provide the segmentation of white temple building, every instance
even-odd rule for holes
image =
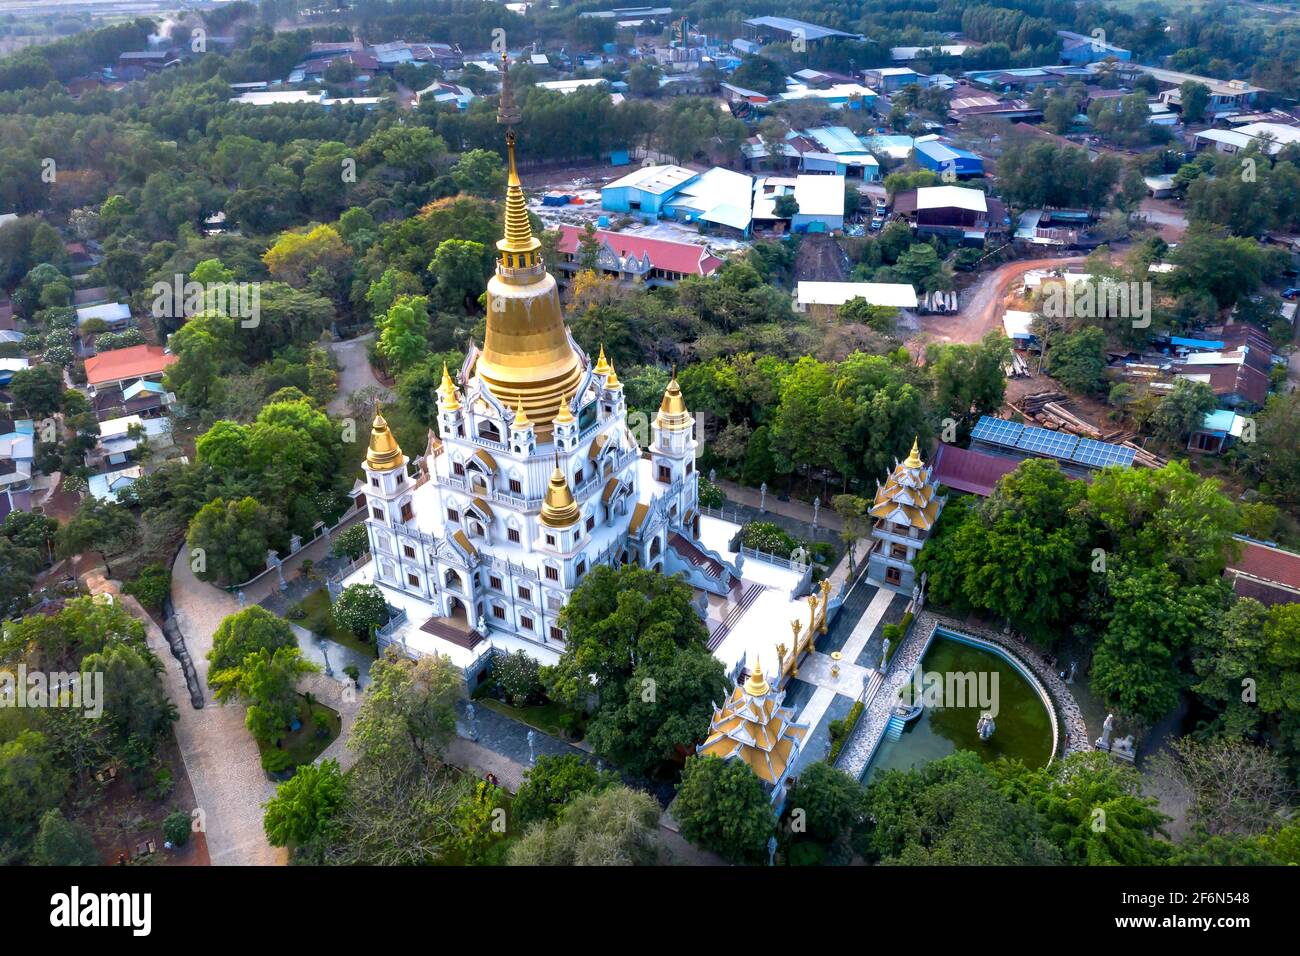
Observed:
[[[463,669],[472,687],[488,652],[524,649],[544,663],[555,663],[565,644],[559,613],[574,590],[595,566],[631,564],[682,576],[696,590],[696,605],[711,634],[710,648],[737,677],[747,660],[776,659],[775,644],[790,637],[790,620],[806,613],[807,569],[754,562],[754,575],[742,575],[743,557],[723,557],[740,527],[699,513],[695,423],[674,376],[666,390],[644,451],[628,427],[624,388],[603,350],[593,363],[565,328],[556,283],[543,264],[516,169],[513,129],[507,135],[509,166],[505,224],[496,269],[487,286],[487,321],[483,348],[472,347],[456,377],[444,367],[436,426],[417,461],[405,455],[377,409],[364,465],[366,521],[371,559],[330,586],[377,584],[396,615],[379,633],[381,647],[396,644],[410,654],[442,653]],[[502,94],[502,119],[508,123],[516,112],[507,83]]]

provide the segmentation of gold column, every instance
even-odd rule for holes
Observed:
[[[794,651],[791,656],[790,661],[790,676],[794,677],[798,675],[798,669],[797,665],[800,652],[800,635],[801,625],[799,619],[793,619],[791,623]]]
[[[808,599],[810,610],[810,621],[808,631],[808,640],[806,649],[810,652],[814,649],[815,637],[818,631],[817,608],[818,610],[818,599],[816,594],[811,594]]]

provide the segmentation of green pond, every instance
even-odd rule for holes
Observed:
[[[1037,691],[1014,665],[996,653],[955,640],[937,635],[921,661],[923,708],[921,715],[907,724],[899,740],[883,738],[863,775],[864,783],[883,770],[913,768],[962,750],[972,750],[989,762],[1003,757],[1018,758],[1031,768],[1045,765],[1051,757],[1053,745],[1051,718]],[[976,728],[983,709],[982,702],[996,701],[995,729],[989,741],[982,741]],[[901,698],[910,703],[917,685],[914,681],[905,686]],[[955,679],[958,674],[967,677],[964,681]]]

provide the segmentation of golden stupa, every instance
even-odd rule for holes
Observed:
[[[404,456],[398,444],[381,412],[380,407],[376,405],[375,417],[372,422],[372,431],[366,457],[367,467],[377,471],[389,471],[397,469],[403,464]]]
[[[553,471],[544,499],[540,515],[541,522],[549,527],[562,528],[573,524],[580,518],[580,512],[564,474],[557,463]]]
[[[672,377],[664,393],[655,423],[656,428],[668,431],[684,431],[692,428],[694,421],[686,405],[674,371]]]
[[[516,168],[514,130],[507,129],[508,177],[504,238],[497,243],[499,256],[495,275],[488,281],[486,335],[475,369],[480,382],[506,407],[523,407],[540,437],[549,437],[552,422],[563,399],[577,390],[582,374],[581,361],[565,328],[556,281],[545,269],[540,253],[540,241],[532,235],[526,201]],[[503,62],[503,79],[497,121],[509,127],[520,119],[509,85],[508,63]]]

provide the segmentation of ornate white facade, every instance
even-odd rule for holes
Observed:
[[[382,636],[417,651],[448,653],[461,664],[486,649],[485,639],[504,649],[527,648],[548,660],[564,645],[558,614],[574,590],[596,565],[634,564],[668,573],[683,572],[694,587],[727,598],[740,589],[738,568],[700,543],[694,423],[674,377],[667,388],[644,454],[628,427],[624,388],[603,352],[594,364],[565,329],[554,279],[546,271],[530,229],[510,136],[510,168],[505,230],[495,275],[489,280],[487,331],[483,348],[472,347],[455,381],[444,367],[435,433],[431,431],[424,455],[412,466],[377,411],[365,466],[367,521],[372,560],[343,583],[369,581],[380,586],[399,616]]]

